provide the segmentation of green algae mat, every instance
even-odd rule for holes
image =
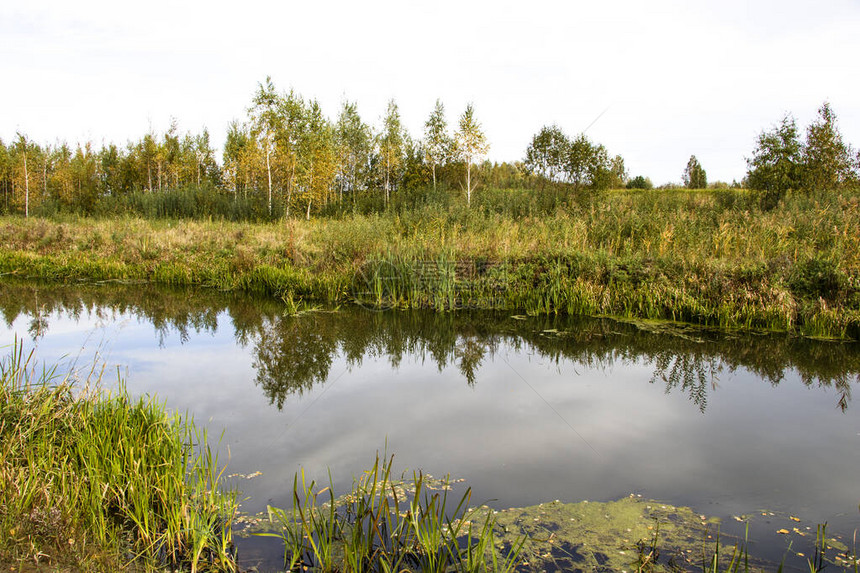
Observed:
[[[514,508],[496,512],[496,537],[503,549],[511,546],[525,536],[519,571],[634,571],[642,569],[657,571],[695,568],[701,565],[703,541],[712,552],[717,543],[713,538],[717,528],[717,520],[700,515],[685,507],[678,507],[636,497],[627,497],[616,501],[567,503],[556,501],[523,508]],[[733,547],[722,547],[721,551],[729,555]]]

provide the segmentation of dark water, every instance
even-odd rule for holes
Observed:
[[[760,554],[779,560],[786,551],[787,539],[774,533],[779,516],[799,516],[805,526],[828,522],[828,531],[849,536],[860,524],[860,417],[852,396],[860,383],[860,344],[802,340],[776,335],[730,335],[675,328],[665,332],[610,320],[513,317],[508,314],[377,312],[354,308],[289,317],[273,302],[198,290],[175,291],[120,285],[41,286],[5,280],[0,283],[0,346],[11,345],[16,335],[43,360],[88,370],[94,360],[107,365],[106,381],[113,384],[119,367],[132,394],[154,393],[180,412],[189,411],[216,438],[223,429],[222,460],[229,454],[228,473],[261,475],[239,481],[249,513],[288,503],[294,472],[303,467],[308,475],[327,482],[329,469],[337,487],[343,489],[385,449],[395,455],[395,466],[466,479],[477,500],[502,508],[549,501],[611,500],[634,493],[723,518],[726,530],[737,526],[731,516],[767,512],[751,530]],[[248,560],[262,552],[255,542],[245,544]]]

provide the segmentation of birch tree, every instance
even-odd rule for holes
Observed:
[[[550,181],[556,182],[565,170],[566,155],[570,147],[571,143],[563,132],[556,124],[552,126],[544,126],[533,138],[526,151],[525,165],[533,172]]]
[[[473,163],[487,152],[489,148],[486,138],[479,123],[475,120],[473,104],[469,103],[459,120],[459,129],[455,135],[458,156],[466,163],[466,191],[467,205],[470,205],[471,196],[473,189],[471,174]]]
[[[29,174],[27,158],[30,145],[26,137],[22,134],[18,132],[18,140],[16,144],[19,153],[23,161],[23,169],[25,188],[25,218],[29,218],[29,201],[30,197],[29,182]]]
[[[253,105],[250,111],[252,116],[255,129],[259,134],[264,147],[268,187],[268,213],[271,218],[272,212],[273,182],[272,177],[272,156],[274,149],[275,135],[280,126],[280,120],[278,112],[278,96],[271,78],[267,76],[265,84],[258,84],[258,89],[253,99]]]
[[[280,118],[280,128],[277,132],[275,141],[278,152],[278,168],[281,173],[286,189],[286,205],[285,216],[289,218],[300,155],[301,141],[308,129],[309,106],[305,103],[302,97],[291,89],[290,92],[280,98],[278,104],[278,110]]]
[[[321,108],[317,101],[312,101],[307,108],[305,129],[299,143],[299,161],[298,170],[299,180],[307,200],[306,213],[306,219],[310,219],[311,210],[314,200],[321,204],[327,202],[335,176],[336,168],[336,158],[334,144],[333,130],[328,120],[323,116]]]
[[[397,104],[392,98],[389,102],[386,114],[383,120],[383,128],[379,138],[379,147],[384,175],[385,206],[388,206],[394,179],[403,162],[404,133]]]
[[[340,199],[342,203],[344,191],[351,195],[353,204],[355,204],[360,186],[360,181],[364,176],[368,165],[372,144],[371,131],[369,126],[362,122],[357,110],[356,104],[344,101],[335,128],[335,140],[338,163],[338,172],[337,177],[339,181]]]
[[[693,154],[690,158],[683,174],[683,181],[686,187],[690,189],[703,189],[707,188],[707,177],[704,169],[696,157]]]
[[[234,197],[238,197],[239,191],[241,186],[245,198],[247,198],[247,191],[251,184],[251,171],[249,157],[253,154],[251,137],[247,126],[241,124],[236,120],[229,124],[223,153],[224,177],[225,182],[233,187]]]
[[[3,199],[3,209],[8,211],[9,197],[9,192],[11,157],[10,151],[3,142],[2,138],[0,138],[0,182],[2,182],[4,196]]]
[[[434,110],[428,119],[425,124],[425,129],[424,148],[427,161],[431,164],[433,185],[433,189],[435,192],[437,183],[436,170],[437,165],[444,164],[450,157],[452,145],[451,139],[447,132],[447,122],[445,116],[444,104],[437,98]]]

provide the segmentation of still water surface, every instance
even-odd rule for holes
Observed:
[[[222,460],[229,454],[228,473],[261,475],[240,481],[246,512],[263,511],[267,504],[288,505],[294,473],[302,467],[309,476],[328,482],[328,470],[341,491],[385,449],[395,455],[395,466],[465,479],[477,498],[501,509],[548,501],[612,500],[634,493],[723,518],[730,529],[733,515],[769,513],[802,517],[804,524],[829,523],[828,529],[848,535],[860,525],[860,418],[851,397],[860,383],[860,344],[796,340],[783,336],[717,334],[677,328],[668,332],[612,321],[465,313],[374,312],[358,308],[285,317],[282,307],[266,300],[228,296],[205,290],[168,290],[115,285],[60,287],[0,281],[0,347],[21,339],[42,361],[87,369],[95,360],[107,366],[106,383],[114,384],[118,368],[132,394],[154,394],[178,411],[191,413],[216,438],[223,430]],[[763,553],[779,560],[787,545],[764,518],[754,525]],[[246,544],[246,558],[275,555],[253,542]]]

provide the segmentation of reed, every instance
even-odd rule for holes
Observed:
[[[508,573],[515,569],[524,540],[505,550],[495,545],[493,512],[489,512],[476,523],[472,522],[479,514],[478,510],[468,508],[472,490],[467,490],[453,507],[449,504],[447,480],[440,483],[441,492],[435,491],[421,472],[415,473],[409,488],[391,477],[392,457],[381,460],[377,457],[372,468],[355,481],[349,494],[336,499],[331,486],[319,489],[315,482],[307,482],[303,472],[294,477],[292,507],[288,510],[269,506],[269,519],[277,531],[257,534],[281,539],[284,545],[284,567],[286,571],[331,571],[364,572],[417,571],[429,573],[490,571]]]
[[[354,301],[380,308],[488,308],[538,314],[585,314],[670,319],[726,328],[778,330],[811,337],[860,338],[860,191],[826,195],[794,194],[767,211],[743,191],[695,192],[677,191],[616,191],[534,212],[508,209],[500,191],[490,191],[470,209],[455,203],[441,210],[430,204],[379,214],[345,214],[308,221],[288,220],[259,223],[160,219],[0,218],[0,272],[56,280],[142,280],[175,285],[198,285],[336,305]]]
[[[713,545],[713,551],[709,550],[708,544],[703,544],[702,555],[702,573],[738,573],[740,572],[747,573],[751,570],[750,565],[750,558],[748,549],[749,541],[749,524],[746,524],[744,540],[735,543],[726,563],[726,556],[721,556],[721,548],[719,531],[717,531],[716,539]],[[777,571],[781,573],[784,567],[784,559]]]
[[[55,369],[37,370],[33,354],[25,355],[21,344],[16,344],[7,358],[0,363],[0,497],[0,563],[32,563],[99,571],[113,571],[132,563],[139,569],[153,570],[167,566],[184,570],[236,571],[232,542],[231,521],[236,508],[235,492],[223,488],[217,457],[208,445],[206,433],[195,428],[192,421],[168,413],[163,404],[147,398],[132,399],[122,387],[111,394],[101,389],[101,372],[93,368],[80,385],[71,375],[59,376]]]

